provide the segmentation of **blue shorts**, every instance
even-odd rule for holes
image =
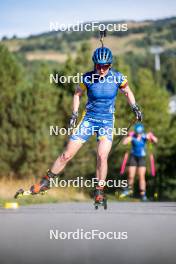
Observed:
[[[74,130],[73,134],[70,136],[70,140],[81,140],[83,143],[87,141],[92,135],[96,134],[97,140],[97,141],[102,140],[106,138],[111,141],[113,140],[113,134],[114,124],[114,120],[103,120],[90,117],[86,115],[85,115],[78,125]]]

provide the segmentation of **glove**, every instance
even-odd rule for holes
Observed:
[[[72,115],[69,122],[69,126],[70,128],[74,128],[76,125],[78,117],[78,112],[74,112],[73,110]]]
[[[139,106],[136,104],[132,105],[131,104],[131,108],[135,115],[137,120],[141,122],[143,118],[142,112],[140,110]]]

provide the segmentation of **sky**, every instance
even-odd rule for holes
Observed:
[[[19,37],[25,37],[32,34],[36,34],[49,31],[50,29],[50,22],[57,22],[60,24],[74,24],[78,22],[98,21],[115,20],[134,20],[139,21],[149,19],[156,19],[176,16],[176,0],[109,0],[86,0],[88,1],[80,0],[28,0],[0,0],[0,37],[5,36],[11,37],[16,34]]]

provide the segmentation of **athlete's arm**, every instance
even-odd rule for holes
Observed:
[[[72,115],[70,119],[69,124],[70,128],[71,128],[75,127],[77,122],[78,116],[78,112],[80,103],[80,99],[83,93],[83,90],[78,86],[75,91],[73,98],[72,111]]]
[[[123,140],[123,144],[126,145],[132,141],[132,137],[130,136],[128,136]]]
[[[75,91],[73,98],[72,112],[77,113],[78,113],[78,111],[80,103],[80,99],[83,93],[83,90],[78,86]]]
[[[134,95],[129,86],[127,82],[124,84],[125,85],[120,87],[121,90],[125,95],[127,99],[129,104],[130,104],[131,108],[135,115],[137,120],[141,122],[143,118],[143,116],[138,105],[136,104]]]
[[[147,140],[151,141],[152,142],[157,143],[158,142],[158,138],[154,136],[155,135],[151,132],[150,132],[148,133],[147,134]]]
[[[126,85],[126,86],[121,88],[121,92],[124,93],[127,99],[129,104],[132,105],[136,104],[135,103],[135,99],[134,95],[129,86],[130,85]]]

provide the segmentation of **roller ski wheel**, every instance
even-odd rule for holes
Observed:
[[[107,199],[105,197],[104,201],[104,205],[103,205],[105,210],[107,210]]]
[[[14,196],[15,199],[22,197],[24,193],[24,190],[22,188],[18,190]]]
[[[95,210],[99,209],[98,208],[98,205],[96,203],[95,205]]]
[[[94,206],[96,211],[99,207],[99,206],[103,206],[106,211],[107,207],[107,200],[105,195],[104,194],[103,190],[101,189],[96,189],[95,192],[95,199]]]
[[[107,200],[105,197],[102,201],[96,202],[94,204],[95,210],[98,210],[99,206],[103,206],[104,210],[107,210]]]

